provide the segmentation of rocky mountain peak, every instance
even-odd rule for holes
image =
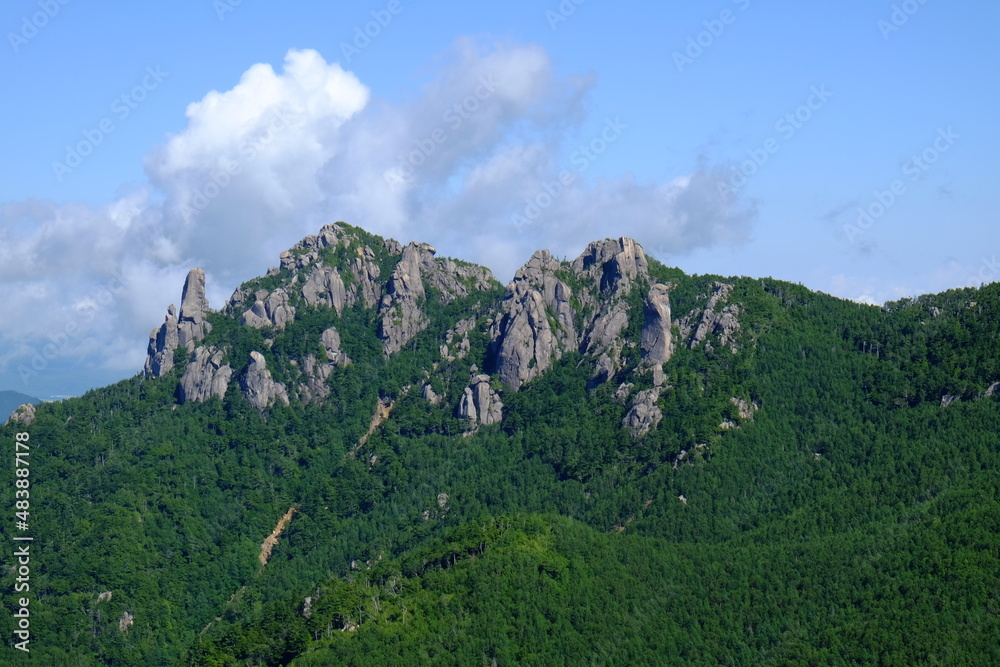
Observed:
[[[627,289],[631,282],[638,277],[648,278],[648,263],[642,247],[631,238],[621,237],[617,239],[607,239],[590,243],[583,252],[572,264],[573,272],[581,277],[589,277],[599,281],[601,292],[611,292]]]
[[[180,316],[176,315],[175,305],[171,304],[168,308],[164,323],[158,328],[151,332],[144,369],[147,377],[161,377],[170,371],[174,364],[174,351],[179,347],[185,347],[190,351],[194,350],[196,343],[200,342],[211,329],[211,325],[203,317],[210,310],[205,291],[206,275],[201,268],[192,268],[187,275],[182,292]]]

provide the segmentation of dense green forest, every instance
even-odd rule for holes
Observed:
[[[206,345],[223,346],[238,378],[252,350],[264,351],[275,379],[291,384],[299,359],[322,352],[320,333],[335,325],[351,364],[333,369],[322,403],[292,399],[259,412],[234,387],[221,399],[180,404],[176,398],[187,355],[164,378],[138,376],[74,399],[41,405],[33,424],[0,427],[8,445],[19,430],[31,434],[32,655],[6,648],[3,664],[60,665],[580,665],[1000,665],[1000,393],[989,390],[1000,378],[1000,283],[870,307],[776,280],[687,275],[650,260],[649,276],[629,292],[624,359],[642,332],[642,297],[652,281],[668,283],[674,317],[703,308],[718,280],[732,286],[729,302],[739,304],[739,344],[736,353],[715,338],[690,347],[676,325],[677,348],[663,369],[668,389],[657,399],[663,421],[639,438],[621,425],[630,405],[615,395],[625,382],[646,390],[653,380],[628,363],[595,388],[586,354],[571,349],[515,394],[491,380],[503,397],[503,421],[473,429],[454,409],[474,367],[490,370],[489,323],[506,293],[500,284],[448,300],[429,286],[422,306],[429,324],[395,355],[383,354],[376,310],[359,301],[341,311],[298,303],[295,320],[279,332],[242,326],[232,315],[212,312]],[[468,355],[449,361],[439,352],[449,330],[471,317]],[[260,561],[261,543],[291,508],[295,510],[265,566]],[[15,570],[7,566],[2,583],[10,632]],[[389,418],[365,437],[379,401],[393,405]],[[6,507],[15,504],[12,465],[2,486]],[[426,382],[446,400],[434,405],[416,390]],[[250,285],[271,290],[289,276],[277,273]],[[353,256],[342,248],[325,259],[342,267]],[[395,259],[379,249],[384,279]],[[379,238],[348,228],[373,249]],[[743,415],[733,398],[756,408]]]

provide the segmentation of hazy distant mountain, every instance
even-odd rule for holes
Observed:
[[[31,459],[32,545],[32,570],[33,660],[64,665],[715,664],[1000,664],[1000,334],[1000,285],[956,290],[871,308],[769,278],[691,276],[655,261],[628,237],[595,241],[570,262],[536,251],[505,288],[484,267],[438,256],[426,243],[404,245],[338,222],[281,254],[279,267],[240,286],[222,307],[209,308],[203,270],[191,269],[175,307],[151,336],[144,374],[83,396],[40,406],[29,427],[32,445],[46,454]],[[5,569],[0,588],[14,590],[15,570]]]

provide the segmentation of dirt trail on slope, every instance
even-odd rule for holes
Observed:
[[[294,513],[299,507],[299,505],[293,505],[281,518],[272,532],[264,541],[261,546],[261,550],[259,555],[259,559],[262,565],[266,565],[270,558],[273,550],[278,541],[278,538],[290,521]]]

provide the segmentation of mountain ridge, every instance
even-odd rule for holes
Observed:
[[[683,664],[991,664],[999,661],[1000,607],[993,586],[1000,569],[1000,285],[954,290],[871,308],[769,278],[691,276],[664,266],[624,238],[597,241],[572,262],[537,251],[506,287],[468,263],[437,258],[426,244],[399,244],[343,224],[322,248],[319,235],[284,254],[270,274],[245,282],[218,311],[203,300],[204,274],[192,270],[176,307],[151,334],[148,367],[131,379],[36,409],[33,420],[1,426],[3,438],[27,431],[31,445],[32,616],[33,658],[74,665],[491,664],[590,661]],[[264,566],[260,545],[276,539]],[[0,577],[12,589],[16,577],[9,568]],[[13,475],[3,491],[15,503]],[[274,527],[295,507],[279,537]]]

